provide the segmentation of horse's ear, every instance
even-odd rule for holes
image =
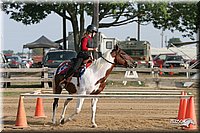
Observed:
[[[114,49],[118,50],[119,49],[118,44],[116,44]]]

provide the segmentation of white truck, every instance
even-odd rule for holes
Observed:
[[[119,39],[113,38],[109,38],[105,36],[105,35],[100,32],[98,34],[98,43],[96,43],[100,45],[98,46],[99,52],[103,53],[102,54],[109,50],[109,49],[113,49],[116,44],[117,44],[118,40]]]

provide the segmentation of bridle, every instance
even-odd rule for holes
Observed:
[[[104,56],[99,56],[102,58],[107,62],[113,65],[115,65],[115,63],[111,62],[103,57]]]
[[[124,57],[123,55],[122,57],[121,49],[119,49],[116,51],[117,55],[115,56],[119,55],[119,57],[121,57],[126,63],[127,61]]]
[[[110,62],[110,61],[106,59],[101,55],[100,57],[102,58],[107,62],[113,65],[116,65],[116,63]],[[120,57],[125,60],[125,59],[119,52],[121,51],[117,52],[117,55],[118,53]]]

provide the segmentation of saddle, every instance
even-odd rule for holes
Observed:
[[[70,68],[74,66],[73,62],[74,63],[75,62],[69,61],[65,61],[61,63],[58,67],[55,74],[61,75],[65,75],[70,69]],[[92,62],[88,62],[86,65],[86,68],[84,67],[81,68],[75,71],[72,77],[77,77],[77,86],[79,86],[79,77],[81,77],[85,71],[85,69],[91,65]]]

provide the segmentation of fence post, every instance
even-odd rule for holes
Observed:
[[[48,78],[48,67],[44,67],[43,71],[44,69],[44,80],[47,80]],[[47,89],[49,88],[48,82],[44,82],[44,88]]]
[[[154,64],[153,61],[150,61],[150,68],[153,69],[154,68]],[[154,75],[154,71],[152,69],[151,74]]]
[[[152,70],[154,70],[154,75],[156,76],[153,76],[157,79],[153,81],[155,82],[156,85],[156,88],[159,88],[160,81],[158,80],[160,72],[159,68],[157,67],[156,67]]]
[[[189,78],[190,76],[190,72],[188,71],[186,73],[186,77]],[[186,70],[190,70],[189,69],[189,65],[190,64],[186,63]]]

